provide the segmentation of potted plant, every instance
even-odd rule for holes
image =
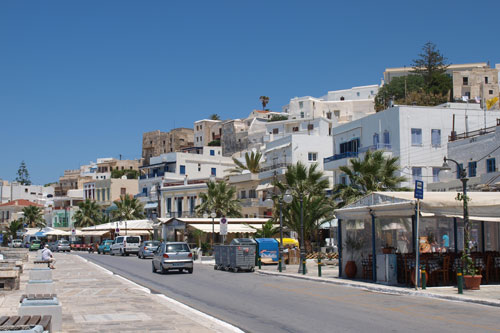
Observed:
[[[462,255],[462,261],[464,269],[463,274],[465,289],[475,290],[479,290],[481,282],[482,275],[476,275],[478,271],[475,266],[473,261],[468,251],[464,251]]]
[[[363,246],[363,242],[361,239],[357,239],[356,237],[348,235],[346,239],[344,246],[350,255],[350,260],[347,261],[345,268],[345,273],[347,277],[351,279],[355,277],[357,272],[357,268],[356,264],[354,260],[355,256],[359,250],[361,250]]]

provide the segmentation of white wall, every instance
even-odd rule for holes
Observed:
[[[41,185],[22,185],[15,182],[7,185],[3,185],[0,181],[0,203],[5,203],[10,201],[19,199],[23,199],[40,204],[45,204],[53,201],[49,198],[54,196],[54,188],[50,186],[45,187]]]

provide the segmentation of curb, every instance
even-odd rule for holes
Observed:
[[[500,301],[479,299],[460,296],[445,295],[435,294],[427,292],[398,289],[380,285],[363,285],[356,283],[349,282],[316,277],[299,276],[292,274],[286,274],[267,271],[260,271],[256,270],[255,273],[263,275],[270,275],[309,281],[320,282],[366,290],[371,291],[395,295],[404,295],[439,299],[459,302],[479,304],[487,306],[500,307]]]

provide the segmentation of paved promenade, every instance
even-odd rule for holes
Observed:
[[[429,287],[425,290],[419,290],[417,291],[413,288],[402,286],[387,286],[370,282],[355,280],[343,279],[338,277],[338,266],[322,266],[322,278],[318,277],[318,273],[317,264],[312,260],[307,260],[307,275],[298,274],[298,265],[287,265],[287,269],[281,273],[278,272],[277,265],[262,265],[262,270],[256,269],[257,274],[283,275],[293,278],[305,279],[354,287],[375,291],[396,294],[411,295],[474,303],[500,307],[500,285],[496,284],[488,285],[481,285],[480,290],[464,290],[462,295],[458,294],[456,287]]]
[[[56,269],[52,271],[57,295],[63,306],[63,332],[240,332],[233,327],[187,307],[162,295],[150,294],[147,289],[128,281],[76,255],[55,253]],[[22,277],[20,290],[0,293],[0,312],[4,315],[17,315],[20,296],[24,293],[35,254],[30,252],[30,263],[26,264]]]

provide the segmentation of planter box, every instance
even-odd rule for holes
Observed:
[[[481,275],[473,275],[475,276],[468,275],[464,275],[463,277],[464,279],[465,289],[474,290],[480,290],[480,286],[482,277]]]

